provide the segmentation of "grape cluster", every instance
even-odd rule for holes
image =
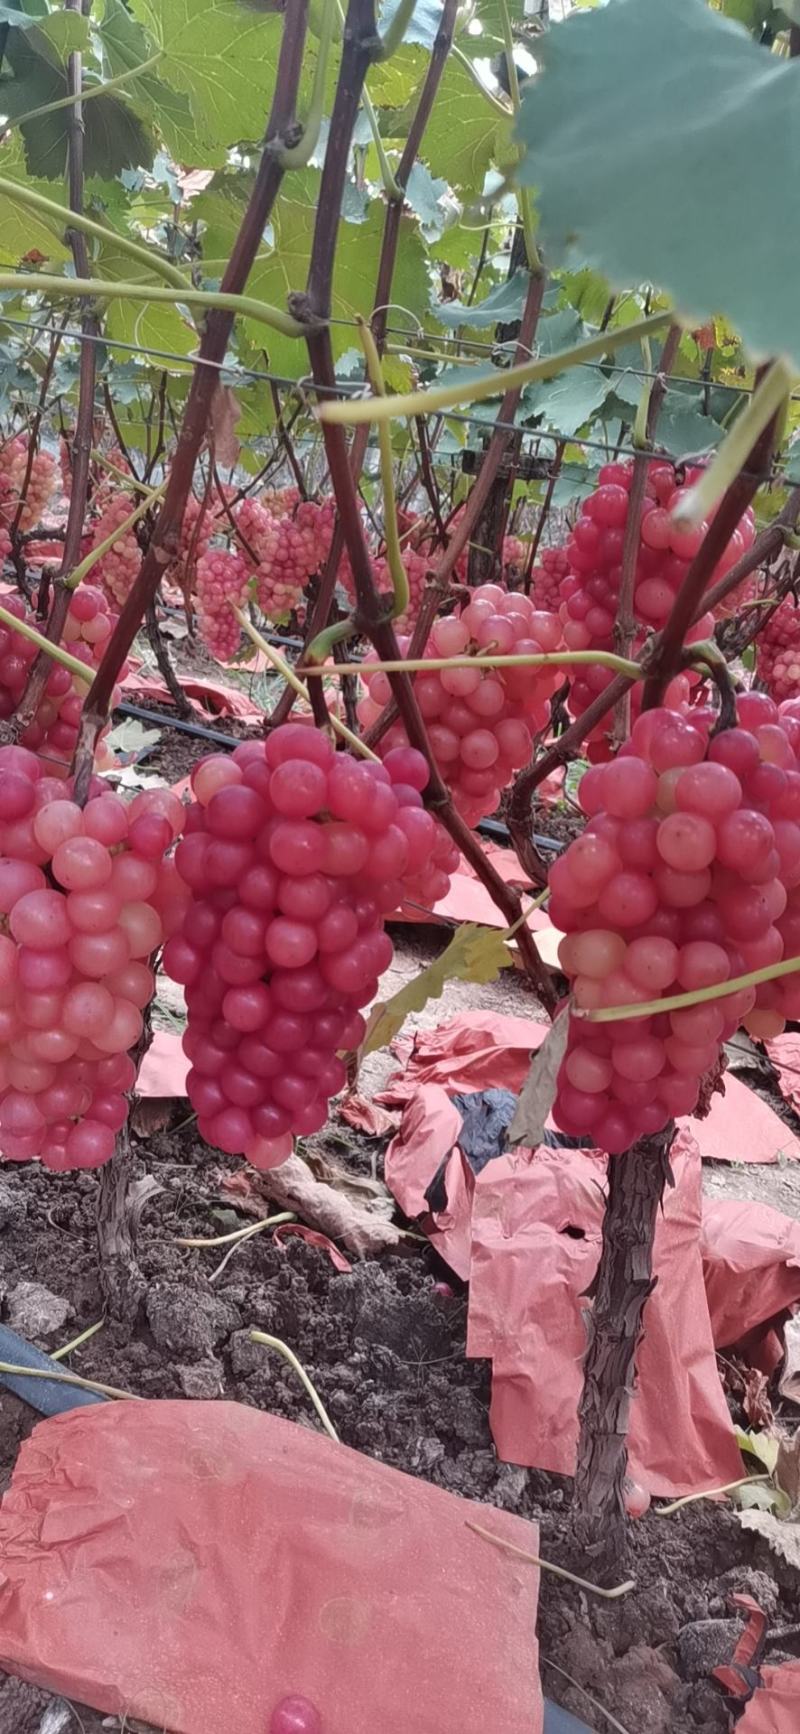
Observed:
[[[75,748],[86,685],[60,664],[53,662],[41,701],[31,722],[21,734],[21,744],[39,755],[51,776],[64,776]],[[64,647],[90,669],[98,666],[116,620],[102,591],[89,584],[82,584],[71,597],[63,634]],[[8,626],[0,624],[0,720],[10,719],[18,710],[37,651],[36,645]],[[8,613],[41,631],[41,623],[18,597],[9,597],[4,605]],[[116,690],[112,702],[118,702]]]
[[[599,470],[599,486],[583,505],[565,549],[570,570],[561,582],[561,615],[568,649],[612,651],[621,577],[621,564],[633,471],[633,463],[612,463]],[[683,494],[703,472],[690,469],[678,486],[673,465],[659,460],[651,464],[647,480],[634,582],[633,611],[638,627],[633,649],[638,649],[647,631],[661,628],[667,620],[684,577],[708,530],[708,521],[689,529],[675,525],[672,515]],[[599,665],[577,670],[571,684],[570,709],[578,717],[614,677],[610,671]],[[755,535],[753,513],[746,511],[709,580],[711,584],[728,572],[752,543]],[[708,613],[687,633],[687,643],[709,638],[715,620]],[[589,757],[608,756],[604,722],[590,738]],[[635,689],[632,699],[635,712],[641,697]]]
[[[26,488],[25,483],[29,450],[28,436],[20,434],[0,449],[0,520],[6,528],[14,522],[24,486],[25,500],[20,518],[19,529],[26,531],[42,521],[52,498],[58,472],[57,462],[49,453],[40,449],[34,455]]]
[[[496,810],[502,791],[531,754],[532,732],[544,728],[548,718],[548,701],[559,681],[558,671],[528,667],[488,669],[464,667],[416,674],[415,691],[420,709],[426,721],[432,752],[460,813],[470,825]],[[475,588],[469,603],[458,613],[436,621],[423,653],[424,658],[456,657],[490,653],[531,655],[555,651],[563,644],[559,617],[535,610],[529,598],[492,584]],[[363,664],[368,696],[359,704],[359,717],[365,728],[377,720],[391,695],[387,676],[381,671],[369,675],[369,656]],[[395,723],[386,731],[379,750],[386,753],[406,742],[402,724]],[[406,639],[400,642],[404,654],[408,647]]]
[[[96,1167],[109,1159],[126,1114],[125,1092],[132,1087],[136,1072],[128,1053],[142,1033],[142,1011],[152,998],[154,982],[148,960],[182,916],[186,893],[167,854],[181,827],[184,809],[168,790],[143,791],[128,806],[96,780],[83,810],[72,800],[71,784],[44,775],[39,759],[23,747],[0,748],[0,1153],[9,1160],[40,1159],[50,1170]]]
[[[540,550],[539,557],[540,564],[532,568],[530,595],[535,607],[541,610],[558,613],[561,605],[561,587],[570,570],[570,562],[566,549],[552,547]]]
[[[366,1028],[359,1010],[372,999],[393,952],[382,918],[401,903],[406,885],[429,863],[437,826],[421,804],[428,769],[422,756],[406,748],[383,765],[336,752],[316,728],[297,723],[282,725],[264,741],[240,744],[231,755],[206,758],[192,773],[193,802],[174,859],[192,898],[180,931],[164,948],[164,970],[185,986],[189,1019],[183,1045],[191,1064],[186,1087],[203,1137],[225,1152],[245,1154],[256,1166],[273,1167],[291,1150],[291,1134],[309,1134],[326,1123],[328,1099],[342,1088],[347,1074],[339,1053],[357,1047]]]
[[[713,735],[713,713],[697,709],[690,720],[666,707],[642,713],[614,762],[587,770],[578,790],[589,823],[550,871],[552,923],[566,934],[558,952],[579,1011],[646,1002],[728,981],[800,951],[800,720],[758,692],[738,700],[738,726]],[[560,1070],[554,1116],[563,1132],[591,1135],[599,1148],[615,1154],[695,1107],[702,1078],[714,1068],[722,1044],[741,1022],[757,1038],[775,1035],[800,1008],[800,985],[794,976],[681,1009],[603,1024],[571,1016],[567,1051]]]
[[[793,597],[786,597],[764,623],[756,640],[756,671],[758,678],[776,701],[792,699],[800,692],[800,609]]]
[[[255,589],[259,607],[266,618],[273,622],[285,620],[299,602],[306,584],[326,558],[331,539],[335,509],[332,501],[322,505],[309,501],[300,502],[291,514],[275,516],[262,503],[246,497],[236,510],[236,524],[242,538],[242,547],[248,562],[253,555],[257,562],[255,569]]]
[[[238,554],[230,550],[210,548],[198,558],[196,565],[196,596],[198,608],[198,625],[201,638],[214,656],[225,663],[236,655],[241,639],[241,629],[230,604],[242,606],[246,599],[250,576],[247,562]]]
[[[113,604],[119,609],[123,606],[138,575],[142,559],[141,551],[134,528],[128,528],[116,541],[92,568],[94,579],[102,584]],[[90,547],[96,548],[119,528],[135,509],[135,500],[128,494],[114,494],[93,526]]]

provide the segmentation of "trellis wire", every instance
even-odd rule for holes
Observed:
[[[529,428],[513,422],[485,417],[451,409],[443,413],[446,420],[487,430],[496,428],[533,442],[547,441],[615,454],[616,458],[634,457],[636,448],[622,440],[601,440],[549,428]],[[288,391],[335,397],[360,397],[364,395],[363,382],[339,381],[335,387],[318,386],[309,379],[294,379],[265,370],[248,368],[239,364],[204,362],[202,365],[215,367],[220,374],[269,383]],[[159,360],[176,362],[188,369],[195,365],[196,357],[128,342],[103,335],[67,329],[62,333],[65,340],[96,343],[106,347]],[[0,313],[0,322],[48,335],[59,329],[49,324],[23,320]],[[772,469],[769,479],[771,483],[793,479],[785,469]],[[625,369],[643,377],[654,377],[648,370]],[[715,382],[708,382],[712,388],[739,391],[737,387],[718,387]],[[674,455],[662,450],[661,456],[676,462]],[[498,396],[501,388],[502,370],[498,370]],[[707,382],[691,379],[690,383],[700,386]],[[348,327],[349,321],[331,321]],[[741,387],[744,395],[750,388]]]

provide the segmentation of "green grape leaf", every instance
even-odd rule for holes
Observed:
[[[0,259],[4,265],[16,266],[31,252],[39,252],[47,263],[59,264],[71,256],[57,222],[52,224],[11,195],[3,193],[0,197]],[[37,187],[26,175],[23,158],[22,141],[18,135],[10,134],[0,150],[0,174],[3,178],[26,184],[52,197],[52,186]]]
[[[104,317],[104,331],[109,339],[115,338],[141,347],[142,352],[154,348],[187,356],[197,350],[199,341],[196,327],[191,323],[188,309],[183,315],[177,305],[149,302],[146,297],[146,285],[163,285],[163,280],[151,277],[146,268],[126,254],[115,252],[111,244],[101,246],[97,262],[97,276],[103,279],[143,284],[142,301],[126,300],[108,300]],[[186,371],[178,360],[158,364],[171,373]]]
[[[24,10],[9,4],[0,3],[0,24],[6,24],[22,30],[27,30],[32,28],[48,17],[48,10],[45,0],[37,0],[36,6],[32,4]]]
[[[197,167],[217,167],[225,161],[225,147],[211,145],[205,134],[198,134],[188,97],[159,79],[152,71],[130,82],[126,87],[128,98],[135,107],[153,120],[167,148],[177,163]],[[143,29],[130,14],[121,0],[106,0],[106,6],[99,32],[112,76],[118,76],[140,65],[151,56],[151,47]]]
[[[282,22],[278,16],[253,12],[231,0],[132,0],[132,11],[164,54],[158,76],[188,97],[200,139],[204,137],[214,146],[230,146],[242,140],[258,141],[263,135],[274,87]]]
[[[86,175],[111,178],[129,167],[149,167],[155,151],[151,134],[139,116],[114,93],[95,97],[84,105],[84,155]],[[15,75],[13,80],[3,84],[2,107],[11,120],[35,108],[61,99],[68,94],[66,69],[53,61],[56,53],[37,28],[28,32],[10,31],[5,56]],[[67,110],[60,109],[21,126],[29,172],[49,180],[63,178],[67,154]]]
[[[576,262],[601,268],[616,287],[650,280],[671,297],[684,318],[698,324],[722,308],[756,358],[785,354],[800,368],[800,308],[795,289],[800,272],[800,231],[787,217],[783,182],[763,177],[779,137],[783,170],[790,178],[800,170],[800,65],[759,48],[740,27],[698,0],[612,0],[607,6],[557,25],[541,42],[542,71],[524,94],[517,135],[526,151],[517,172],[523,184],[536,186],[544,251],[555,264]]]
[[[81,14],[70,11],[60,11],[38,21],[37,37],[46,39],[54,51],[57,63],[66,61],[71,52],[85,52],[89,46],[89,20]]]
[[[422,232],[425,239],[435,239],[442,233],[446,219],[443,201],[448,195],[448,185],[445,180],[433,177],[424,163],[418,161],[413,164],[406,188],[406,201],[420,220]]]
[[[274,213],[274,249],[256,261],[248,281],[248,293],[283,308],[291,291],[304,290],[307,278],[320,178],[313,170],[287,180],[287,193],[278,201]],[[357,342],[353,322],[357,312],[366,318],[371,314],[383,228],[383,208],[375,201],[363,223],[340,223],[333,280],[331,341],[336,360]],[[424,249],[416,224],[406,216],[402,220],[391,300],[402,311],[390,313],[390,322],[408,327],[408,314],[419,315],[427,306],[428,286]],[[307,370],[306,350],[297,339],[287,338],[245,319],[242,323],[245,334],[261,351],[267,350],[271,369],[284,377],[297,378]]]
[[[495,156],[499,132],[506,124],[489,103],[480,94],[467,71],[457,59],[450,57],[447,62],[431,116],[422,139],[420,154],[430,165],[434,173],[445,178],[451,186],[475,194],[482,192],[486,172]]]
[[[486,39],[490,39],[494,47],[504,47],[504,39],[501,8],[498,0],[477,0],[474,10],[474,16],[481,26],[481,35],[474,40],[473,47],[482,49],[489,44]],[[525,0],[508,0],[507,10],[512,27],[522,27],[525,22]]]
[[[376,62],[370,67],[367,79],[367,90],[373,102],[378,108],[397,109],[402,108],[420,88],[428,58],[422,49],[411,44],[403,44],[394,55],[383,61]]]
[[[470,306],[458,301],[445,302],[436,304],[434,311],[439,324],[449,329],[455,329],[466,326],[476,329],[489,329],[499,324],[511,323],[521,317],[527,293],[529,281],[528,272],[516,271],[513,276],[492,289],[486,297]]]
[[[527,387],[522,395],[521,408],[525,419],[533,417],[556,432],[570,436],[576,434],[598,412],[608,396],[609,384],[602,371],[586,367],[574,367],[550,380]]]
[[[482,985],[498,978],[501,970],[512,965],[513,957],[501,933],[469,922],[459,927],[450,943],[440,955],[386,1002],[376,1004],[370,1014],[359,1058],[386,1047],[395,1038],[410,1013],[422,1011],[429,1000],[440,997],[448,980],[460,980]]]

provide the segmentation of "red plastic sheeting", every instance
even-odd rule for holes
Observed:
[[[800,1104],[800,1036],[788,1031],[764,1043],[766,1051],[776,1070],[782,1092],[787,1101],[797,1109]]]
[[[701,1246],[706,1291],[716,1346],[721,1349],[738,1344],[741,1338],[759,1327],[769,1329],[800,1302],[800,1222],[769,1206],[748,1200],[704,1199]]]
[[[180,684],[193,709],[200,715],[230,716],[244,720],[263,721],[263,710],[244,691],[204,677],[182,677]],[[134,670],[127,675],[121,684],[123,692],[141,694],[145,699],[150,698],[168,705],[174,702],[165,684],[157,678],[147,677]]]
[[[428,1212],[424,1193],[440,1161],[451,1151],[446,1172],[448,1211],[434,1218],[430,1239],[462,1279],[470,1279],[467,1354],[492,1358],[491,1424],[497,1452],[503,1460],[566,1474],[574,1473],[581,1366],[586,1344],[585,1297],[600,1255],[605,1160],[591,1152],[543,1149],[495,1158],[476,1179],[456,1145],[461,1118],[440,1084],[418,1087],[386,1157],[386,1182],[411,1217]],[[658,1280],[648,1311],[631,1420],[630,1457],[633,1476],[653,1494],[673,1496],[719,1486],[741,1473],[741,1461],[717,1369],[700,1253],[701,1165],[695,1140],[682,1131],[673,1149],[674,1187],[667,1192],[657,1228],[653,1263]]]
[[[408,1099],[418,1083],[437,1083],[454,1092],[498,1088],[519,1089],[528,1071],[530,1052],[541,1044],[549,1026],[519,1017],[476,1011],[467,1012],[431,1031],[420,1032],[402,1074],[392,1081],[378,1100],[397,1103]],[[720,1160],[762,1163],[776,1162],[780,1156],[800,1159],[800,1142],[776,1115],[756,1094],[729,1073],[725,1075],[725,1095],[714,1094],[709,1116],[703,1122],[687,1116],[677,1124],[693,1134],[704,1157]]]
[[[756,1691],[741,1719],[736,1725],[737,1734],[796,1734],[800,1725],[800,1662],[791,1662],[772,1667],[764,1665],[761,1670],[762,1684]]]
[[[234,1403],[141,1401],[73,1411],[40,1424],[23,1446],[0,1515],[0,1665],[42,1686],[122,1718],[136,1718],[178,1734],[267,1734],[274,1706],[287,1694],[300,1693],[317,1706],[324,1734],[529,1734],[543,1730],[535,1632],[538,1571],[466,1527],[473,1518],[499,1538],[536,1553],[537,1527],[500,1510],[474,1505],[297,1426]]]

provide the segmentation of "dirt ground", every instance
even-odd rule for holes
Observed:
[[[135,1139],[136,1171],[158,1182],[141,1223],[140,1260],[146,1286],[141,1314],[132,1330],[109,1324],[69,1358],[71,1370],[147,1397],[226,1397],[313,1426],[306,1396],[289,1366],[248,1340],[254,1325],[289,1342],[309,1373],[344,1443],[453,1492],[539,1521],[542,1556],[581,1569],[573,1553],[568,1483],[561,1478],[497,1462],[489,1427],[490,1365],[465,1358],[466,1294],[429,1248],[414,1241],[339,1274],[324,1254],[294,1239],[279,1249],[265,1233],[242,1244],[217,1276],[220,1250],[180,1248],[178,1237],[217,1235],[247,1222],[221,1190],[225,1175],[242,1168],[198,1142],[185,1103],[178,1102],[167,1121]],[[738,1628],[727,1603],[732,1590],[747,1590],[771,1617],[770,1660],[796,1654],[800,1584],[725,1507],[699,1504],[665,1522],[652,1515],[631,1526],[631,1571],[637,1591],[617,1603],[602,1603],[543,1573],[539,1625],[544,1690],[599,1734],[696,1734],[730,1729],[730,1715],[708,1671],[730,1657]],[[93,1235],[97,1178],[90,1174],[50,1176],[36,1166],[0,1172],[0,1291],[8,1318],[17,1284],[35,1279],[70,1309],[60,1329],[39,1338],[46,1350],[72,1338],[103,1315]],[[0,1675],[0,1734],[88,1734],[134,1728]],[[409,1019],[404,1033],[434,1026],[469,1008],[542,1017],[522,977],[510,971],[488,986],[449,983],[443,997]],[[800,1219],[800,1163],[766,1167],[706,1164],[705,1185],[710,1194],[763,1200]],[[395,931],[396,958],[383,984],[383,998],[396,991],[443,948],[448,928],[406,927]],[[355,1173],[381,1174],[384,1142],[354,1131],[334,1118],[312,1143]],[[7,1485],[20,1444],[36,1422],[31,1409],[5,1391],[0,1394],[0,1485]],[[145,768],[176,782],[208,748],[170,731]],[[397,1065],[383,1052],[365,1062],[358,1089],[372,1097]],[[739,1075],[781,1105],[764,1072]]]

